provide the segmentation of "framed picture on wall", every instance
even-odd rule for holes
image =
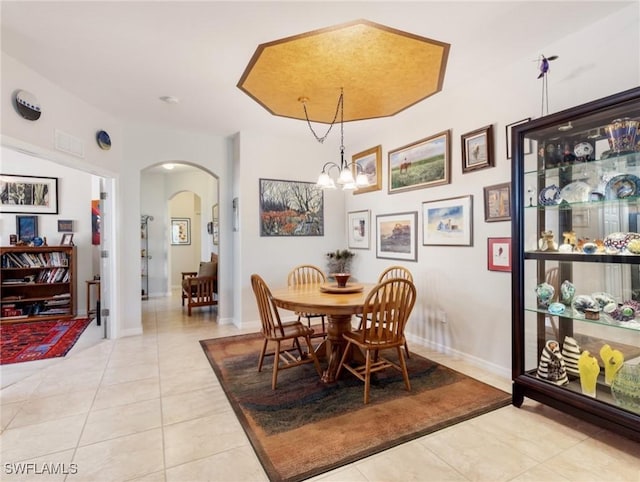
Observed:
[[[58,226],[58,232],[72,232],[74,231],[73,224],[73,220],[58,220],[57,224]]]
[[[458,246],[473,246],[473,215],[472,210],[473,204],[471,195],[426,202],[422,202],[423,210],[423,245]]]
[[[359,194],[372,191],[381,190],[382,186],[382,150],[381,145],[379,145],[359,153],[352,156],[352,168],[354,179],[359,174],[365,174],[370,186],[356,189],[353,194]]]
[[[417,261],[417,212],[409,212],[379,215],[376,216],[376,258],[412,261]]]
[[[370,249],[370,210],[363,210],[361,211],[348,212],[347,228],[348,242],[348,247],[355,249]]]
[[[488,260],[488,270],[495,271],[500,271],[511,272],[511,237],[496,237],[494,238],[488,238],[488,252],[487,256]]]
[[[259,183],[259,210],[260,236],[324,236],[324,203],[323,190],[313,182],[293,181],[260,178]]]
[[[505,183],[484,187],[485,215],[485,221],[488,222],[509,221],[511,218],[510,211],[511,207],[510,198],[510,189],[511,183]]]
[[[462,166],[463,173],[470,172],[485,168],[494,166],[493,139],[493,126],[489,125],[467,133],[461,136],[463,165]]]
[[[8,174],[0,174],[0,212],[11,213],[52,214],[58,214],[58,178],[48,177],[25,176]]]
[[[172,245],[191,245],[190,222],[190,218],[171,218],[171,233],[170,233]]]

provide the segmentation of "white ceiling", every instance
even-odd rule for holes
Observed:
[[[125,1],[41,2],[1,0],[1,32],[2,50],[87,102],[125,121],[159,124],[178,129],[208,132],[217,135],[228,135],[245,129],[302,130],[302,121],[275,117],[241,91],[236,86],[256,47],[262,43],[361,18],[451,44],[450,56],[443,89],[465,83],[499,65],[521,60],[525,55],[535,60],[541,49],[577,29],[638,1],[468,2],[377,2],[371,1],[339,2],[335,1],[305,2]],[[160,102],[160,96],[176,96],[181,103],[173,105]],[[532,77],[538,74],[532,62]]]

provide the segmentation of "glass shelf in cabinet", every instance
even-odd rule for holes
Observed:
[[[588,254],[579,252],[567,253],[540,251],[524,251],[524,259],[543,260],[549,261],[568,262],[597,263],[626,264],[640,264],[640,255],[632,254],[614,254],[600,253]]]
[[[556,316],[561,318],[570,319],[595,325],[601,325],[619,329],[631,330],[636,332],[640,331],[640,319],[636,318],[628,321],[619,321],[614,319],[607,314],[599,311],[599,320],[586,319],[583,314],[571,308],[567,308],[562,314],[551,314],[547,309],[533,308],[525,308],[526,313],[527,312],[542,314],[546,316]]]
[[[590,170],[594,170],[606,168],[608,170],[620,170],[625,171],[631,168],[636,168],[640,167],[640,151],[633,153],[623,154],[616,156],[612,156],[595,160],[581,161],[577,160],[571,163],[565,163],[560,165],[547,168],[542,168],[524,172],[524,176],[549,177],[557,177],[568,168],[573,167],[579,167],[586,168]]]
[[[525,209],[556,210],[567,210],[577,208],[594,208],[598,209],[602,207],[614,205],[619,205],[623,203],[626,205],[634,205],[639,204],[640,200],[640,196],[630,196],[622,198],[612,199],[602,199],[568,203],[564,200],[557,204],[551,204],[545,205],[537,203],[529,205],[525,205]]]

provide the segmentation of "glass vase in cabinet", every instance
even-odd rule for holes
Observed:
[[[512,301],[513,405],[520,406],[527,397],[608,428],[636,440],[640,440],[640,143],[640,135],[636,135],[640,122],[640,88],[635,88],[513,127],[512,133],[513,244]]]

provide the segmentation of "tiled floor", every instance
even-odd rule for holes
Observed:
[[[198,309],[190,319],[182,314],[178,298],[144,301],[144,335],[112,341],[95,341],[99,328],[90,329],[69,356],[30,367],[2,366],[0,471],[0,480],[201,481],[259,481],[268,480],[197,341],[239,333],[233,326],[217,326],[214,312]],[[510,406],[432,434],[317,477],[321,481],[604,481],[640,481],[640,445],[534,402],[527,400],[520,410]],[[412,350],[509,391],[510,381],[490,375],[459,361],[411,345]],[[30,475],[16,474],[19,462],[30,463]]]

